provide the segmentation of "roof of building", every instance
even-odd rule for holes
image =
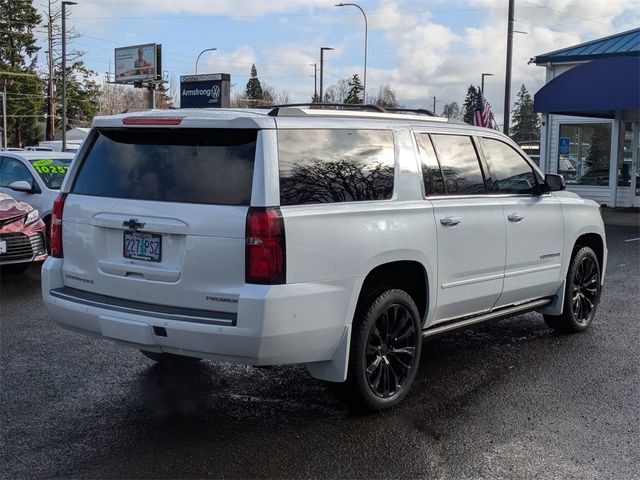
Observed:
[[[532,58],[529,63],[534,63],[538,64],[583,61],[587,61],[605,57],[620,56],[640,56],[640,28],[631,30],[576,45],[562,49],[546,53]]]

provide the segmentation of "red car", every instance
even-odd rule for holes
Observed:
[[[31,262],[37,262],[45,260],[47,256],[45,237],[45,225],[36,209],[26,203],[18,201],[6,194],[0,193],[0,266],[3,270],[17,273],[26,269]]]

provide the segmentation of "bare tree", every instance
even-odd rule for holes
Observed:
[[[461,119],[461,113],[459,105],[455,101],[444,105],[442,113],[442,116],[451,119]]]
[[[288,93],[283,89],[278,90],[274,87],[263,83],[263,92],[265,100],[270,99],[272,104],[277,105],[287,104],[290,103],[290,98]]]
[[[104,84],[99,97],[100,110],[100,114],[105,115],[117,114],[130,110],[148,109],[148,104],[147,95],[145,91],[128,86],[117,84]]]
[[[377,97],[373,101],[374,104],[383,107],[391,108],[395,108],[399,107],[399,103],[395,91],[388,85],[390,84],[380,85]]]
[[[349,81],[345,79],[340,79],[336,84],[328,87],[325,92],[323,101],[329,103],[345,103],[348,96],[350,90]]]

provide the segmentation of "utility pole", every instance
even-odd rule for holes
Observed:
[[[511,81],[512,59],[514,25],[514,16],[515,0],[509,0],[508,15],[507,55],[506,60],[505,85],[504,112],[503,127],[503,132],[505,135],[509,135],[510,112],[510,97]]]
[[[51,0],[49,0],[47,13],[48,19],[47,31],[48,35],[48,84],[47,88],[48,98],[48,111],[46,129],[46,139],[49,141],[55,140],[55,103],[54,80],[53,53],[53,20],[51,12]]]
[[[3,88],[2,95],[2,103],[3,125],[3,145],[6,149],[8,147],[7,140],[7,120],[6,101],[7,97],[6,92],[6,88],[8,80],[6,79],[0,79],[0,83],[1,83]]]
[[[314,63],[309,65],[314,67],[314,73],[313,78],[314,76],[314,101],[317,100],[318,100],[317,81],[317,75],[318,71],[317,67],[317,63]]]
[[[66,0],[62,2],[62,123],[61,127],[62,133],[62,152],[66,151],[66,6],[74,5],[77,3]]]
[[[433,97],[428,97],[433,99],[433,108],[432,112],[435,116],[436,112],[436,96],[431,96]]]
[[[156,84],[153,82],[149,82],[147,89],[148,89],[148,104],[150,109],[155,109],[155,90]]]
[[[319,88],[320,102],[324,102],[323,93],[323,69],[324,61],[323,59],[325,50],[333,50],[333,48],[327,47],[321,47],[320,50],[320,86]]]

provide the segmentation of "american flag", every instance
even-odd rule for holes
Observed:
[[[483,94],[479,92],[477,99],[473,122],[474,126],[479,126],[487,128],[495,128],[494,126],[495,122],[493,116],[489,102],[485,100]]]

